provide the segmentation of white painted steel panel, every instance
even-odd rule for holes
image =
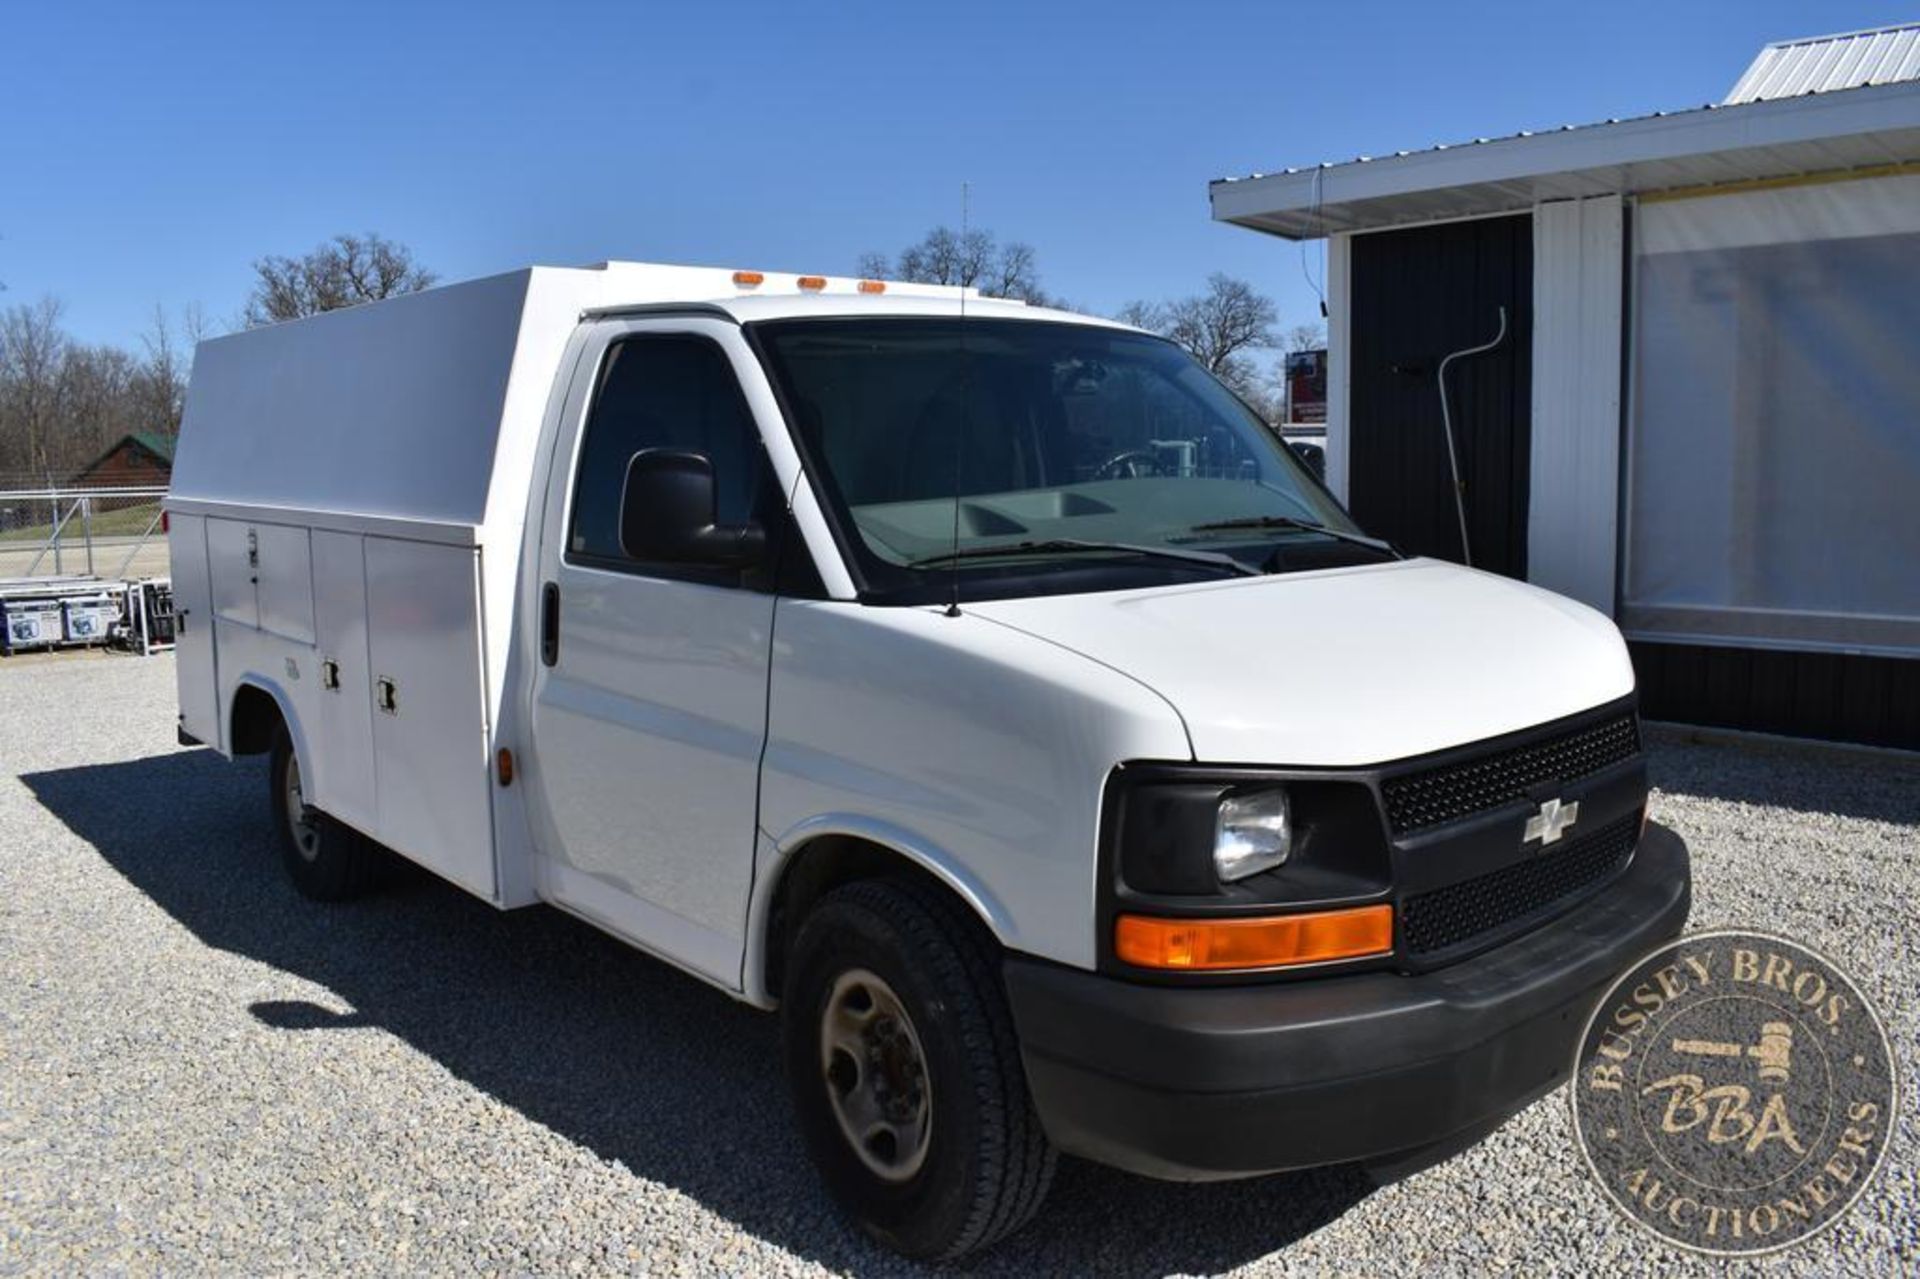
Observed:
[[[302,761],[315,757],[310,732],[316,720],[315,695],[318,689],[316,665],[310,645],[225,619],[216,620],[217,672],[222,695],[222,721],[230,728],[233,708],[242,688],[256,688],[270,695],[278,706]]]
[[[1350,420],[1352,353],[1351,340],[1351,235],[1333,235],[1328,244],[1326,285],[1328,309],[1328,393],[1326,431],[1326,485],[1343,504],[1348,500],[1351,443]]]
[[[222,748],[223,738],[216,674],[215,632],[206,543],[206,520],[200,516],[175,514],[169,516],[170,575],[176,614],[176,676],[181,724],[185,731],[210,747]]]
[[[935,608],[876,608],[834,601],[780,601],[775,626],[769,732],[762,783],[761,819],[781,857],[823,834],[851,834],[892,848],[926,868],[970,902],[1006,946],[1064,963],[1092,968],[1096,944],[1097,831],[1102,791],[1113,766],[1125,760],[1188,760],[1192,750],[1175,707],[1136,677],[995,621],[986,606],[971,605],[957,618]],[[1058,597],[1069,610],[1086,606],[1103,618],[1102,596]],[[777,860],[760,868],[760,884],[770,884],[779,868]],[[1273,667],[1271,641],[1263,639],[1261,667]],[[759,974],[747,973],[750,998]]]
[[[470,524],[399,517],[387,517],[314,508],[262,505],[239,502],[182,498],[169,494],[164,503],[169,511],[250,522],[271,522],[353,533],[377,535],[467,547],[478,545],[476,527]]]
[[[309,765],[312,802],[331,815],[363,831],[375,831],[379,826],[378,799],[374,766],[372,680],[369,664],[366,587],[362,536],[321,530],[311,535],[317,654],[311,676],[319,689],[314,698],[316,721],[310,728],[315,751]],[[337,669],[337,687],[325,688],[321,663],[331,660]]]
[[[521,271],[235,334],[199,344],[173,477],[174,491],[180,496],[294,508],[309,507],[480,523],[530,273]]]
[[[1615,603],[1621,409],[1624,210],[1618,196],[1540,205],[1534,215],[1534,305],[1528,580],[1611,615]]]
[[[256,609],[261,629],[307,644],[314,641],[313,583],[308,529],[280,524],[258,523],[251,525],[258,552]]]
[[[561,602],[560,659],[540,680],[532,725],[545,812],[558,837],[547,850],[560,867],[612,892],[606,901],[561,898],[578,909],[619,923],[618,897],[649,904],[681,921],[656,920],[649,940],[701,972],[736,984],[751,877],[758,770],[764,734],[773,597],[758,592],[649,578],[563,565],[557,571]]]
[[[477,895],[490,899],[496,894],[490,807],[491,780],[481,639],[478,553],[453,547],[372,537],[364,540],[370,668],[374,680],[373,747],[379,820],[377,838]],[[380,680],[392,680],[396,702],[391,712],[378,709]]]
[[[1121,592],[980,602],[967,609],[1060,644],[1128,674],[1160,693],[1181,713],[1198,758],[1206,762],[1338,767],[1378,764],[1512,732],[1597,706],[1631,692],[1635,681],[1624,643],[1608,618],[1572,600],[1502,577],[1426,558],[1404,562]],[[1274,650],[1278,635],[1313,661],[1290,662]]]
[[[211,587],[212,612],[220,618],[247,627],[258,627],[257,587],[252,559],[251,524],[225,519],[210,519],[205,522],[206,548]]]

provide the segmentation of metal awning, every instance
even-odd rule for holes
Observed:
[[[1296,240],[1341,232],[1525,209],[1544,201],[1623,193],[1637,194],[1920,163],[1920,82],[1910,81],[1804,95],[1796,98],[1717,106],[1463,144],[1211,183],[1212,218]]]

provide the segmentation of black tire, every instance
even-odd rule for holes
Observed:
[[[288,731],[282,726],[277,729],[270,755],[269,783],[275,829],[285,869],[298,891],[310,899],[329,902],[346,901],[363,895],[379,885],[387,867],[385,851],[355,830],[304,804],[297,822],[292,791],[298,784],[299,763]]]
[[[946,1261],[986,1248],[1015,1232],[1032,1218],[1048,1192],[1057,1158],[1033,1109],[1002,984],[996,944],[969,912],[940,890],[911,880],[883,879],[854,882],[827,895],[803,922],[789,957],[783,993],[783,1033],[789,1079],[802,1133],[830,1191],[864,1230],[884,1244],[912,1258]],[[877,1174],[846,1132],[830,1089],[837,1089],[827,1014],[848,982],[874,976],[910,1019],[911,1038],[923,1061],[927,1091],[924,1147],[910,1174],[895,1165],[891,1179]]]

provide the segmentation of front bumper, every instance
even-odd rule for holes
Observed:
[[[1418,975],[1381,972],[1253,986],[1192,988],[1139,985],[1031,960],[1009,958],[1004,970],[1033,1100],[1052,1142],[1069,1153],[1163,1179],[1209,1180],[1336,1163],[1392,1159],[1491,1126],[1560,1082],[1570,1071],[1575,1043],[1605,986],[1643,954],[1681,932],[1690,906],[1689,856],[1680,838],[1650,823],[1627,870],[1601,893],[1537,930],[1468,960]]]

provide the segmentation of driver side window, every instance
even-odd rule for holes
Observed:
[[[767,466],[757,429],[725,353],[707,338],[678,335],[642,335],[619,340],[606,354],[576,462],[574,499],[567,543],[569,558],[603,567],[634,568],[620,546],[620,506],[629,462],[635,454],[650,447],[703,453],[712,461],[718,492],[718,522],[737,525],[751,520]]]

